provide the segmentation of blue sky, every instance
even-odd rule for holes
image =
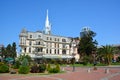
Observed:
[[[98,41],[99,45],[114,44],[120,44],[120,36],[119,38],[120,32],[120,0],[0,0],[0,44],[4,44],[5,46],[10,43],[15,42],[16,42],[18,46],[19,42],[19,33],[21,32],[22,28],[26,28],[28,31],[32,31],[43,30],[44,28],[45,21],[46,15],[46,11],[48,8],[49,12],[49,19],[52,24],[52,33],[56,35],[58,35],[70,37],[79,37],[79,34],[82,28],[87,26],[88,27],[92,30],[97,33],[96,37],[94,38]]]

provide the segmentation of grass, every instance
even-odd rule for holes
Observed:
[[[111,65],[120,65],[120,62],[113,62],[115,63],[111,63]]]
[[[74,64],[75,67],[92,67],[93,65],[94,64],[89,64],[85,65],[81,64]],[[109,66],[107,64],[99,63],[95,66]],[[74,65],[72,64],[62,64],[64,65],[60,65],[64,67],[68,66],[72,67]],[[114,62],[116,63],[111,63],[111,65],[120,65],[120,62]]]

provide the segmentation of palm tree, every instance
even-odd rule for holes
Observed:
[[[107,46],[101,46],[103,47],[99,48],[98,53],[99,56],[103,56],[105,60],[106,64],[110,65],[113,57],[117,50],[116,48],[110,45],[105,45]]]

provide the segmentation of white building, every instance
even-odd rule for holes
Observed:
[[[74,57],[75,55],[75,53],[73,57],[74,50],[73,52],[74,45],[72,46],[71,47],[72,43],[72,39],[68,37],[59,36],[51,34],[51,25],[49,21],[48,13],[48,9],[47,12],[45,24],[45,31],[41,32],[43,31],[32,32],[28,31],[25,29],[22,30],[19,36],[20,40],[19,46],[21,47],[21,53],[24,54],[22,53],[30,55],[33,59],[39,59],[43,57],[46,58],[57,58],[68,59]]]

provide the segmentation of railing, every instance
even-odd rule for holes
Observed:
[[[45,53],[43,52],[36,52],[35,55],[40,56],[41,56]]]
[[[40,47],[38,46],[42,46],[42,47],[46,45],[42,44],[35,44],[32,46]]]

